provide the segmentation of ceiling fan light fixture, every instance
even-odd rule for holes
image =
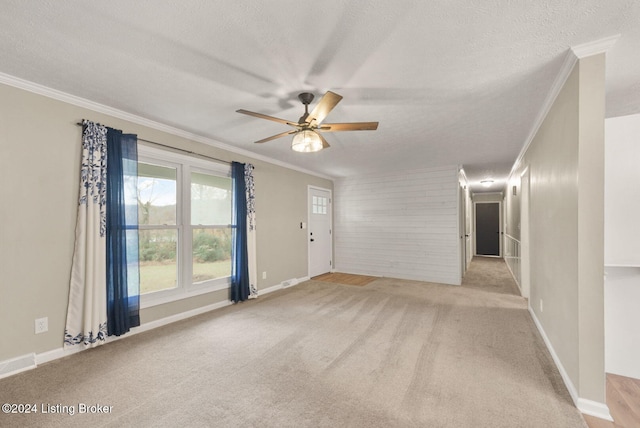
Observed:
[[[289,135],[295,134],[291,146],[292,150],[299,152],[316,152],[329,147],[329,144],[317,130],[324,132],[351,131],[376,130],[379,122],[364,122],[332,123],[322,124],[326,117],[343,97],[328,90],[309,114],[309,105],[314,98],[313,94],[306,92],[301,93],[298,97],[303,104],[305,109],[304,114],[295,122],[242,109],[236,110],[236,112],[263,119],[274,121],[295,128],[293,131],[286,131],[254,142],[260,144]]]
[[[323,146],[322,142],[319,135],[315,132],[311,130],[302,130],[294,135],[291,146],[292,150],[299,152],[316,152],[322,150]]]

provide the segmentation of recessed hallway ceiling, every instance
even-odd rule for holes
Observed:
[[[414,1],[351,0],[315,2],[286,0],[233,2],[194,0],[179,3],[164,1],[95,1],[33,2],[3,0],[0,18],[0,72],[175,127],[233,146],[328,176],[340,177],[386,170],[462,164],[474,190],[494,190],[507,175],[528,136],[571,47],[617,35],[621,35],[607,54],[607,117],[640,113],[640,2],[589,0],[528,2],[492,0]],[[286,126],[237,114],[239,108],[285,118],[298,118],[302,111],[297,95],[303,91],[315,92],[316,100],[329,89],[345,97],[326,120],[343,122],[380,121],[378,131],[332,133],[325,136],[332,148],[311,154],[292,152],[289,137],[258,145],[252,141],[287,130]],[[498,182],[488,189],[475,185],[487,177]]]

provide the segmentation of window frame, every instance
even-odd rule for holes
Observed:
[[[214,161],[178,153],[165,149],[161,149],[138,143],[138,162],[154,164],[167,167],[176,168],[176,226],[171,225],[166,228],[176,228],[178,232],[178,238],[176,259],[177,267],[177,283],[175,288],[157,291],[140,295],[140,307],[145,308],[180,300],[212,292],[229,289],[231,282],[230,276],[192,283],[193,255],[192,241],[194,228],[221,227],[225,225],[210,225],[200,226],[191,224],[191,172],[208,174],[231,179],[231,167]],[[157,226],[139,226],[139,230],[157,229]]]

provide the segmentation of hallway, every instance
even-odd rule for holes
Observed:
[[[611,374],[607,374],[607,404],[614,421],[612,422],[586,415],[583,416],[589,428],[627,428],[640,426],[640,380]],[[462,282],[462,287],[470,288],[494,293],[512,295],[520,295],[518,287],[502,258],[475,256],[471,262],[468,270]]]
[[[472,260],[466,273],[462,281],[462,287],[502,294],[514,295],[519,296],[520,294],[518,287],[507,267],[504,259],[496,257],[489,257],[475,256]]]

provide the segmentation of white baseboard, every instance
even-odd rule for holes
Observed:
[[[306,277],[300,278],[295,278],[288,280],[281,282],[282,288],[286,288],[294,286],[299,284],[310,279],[307,275]]]
[[[529,305],[529,312],[534,322],[544,341],[546,346],[550,353],[557,367],[568,390],[574,403],[575,403],[577,407],[578,396],[578,392],[563,366],[548,337],[532,308]]]
[[[273,286],[263,289],[259,289],[258,292],[258,296],[261,296],[267,294],[283,289],[282,284],[278,284],[274,286]]]
[[[177,314],[157,320],[146,323],[131,330],[127,335],[119,336],[109,336],[107,341],[112,341],[127,337],[133,334],[141,333],[147,331],[166,325],[189,318],[202,314],[231,305],[232,301],[222,301],[188,311]]]
[[[182,320],[224,307],[228,306],[232,303],[229,300],[216,303],[201,307],[157,320],[149,322],[133,328],[125,335],[119,336],[106,336],[105,344],[125,338]],[[69,348],[63,348],[63,347],[42,353],[36,355],[35,361],[37,365],[66,357],[90,348],[80,345]]]
[[[287,288],[292,287],[306,281],[311,279],[307,276],[300,278],[294,278],[284,281],[279,284],[269,287],[265,289],[258,289],[259,295],[263,295],[266,294]]]
[[[37,354],[33,353],[0,362],[0,379],[14,375],[24,371],[34,369],[39,365],[58,359],[89,349],[83,346],[78,346],[71,348],[65,348],[61,347],[56,349]],[[105,343],[108,343],[140,333],[218,309],[231,305],[231,301],[223,301],[216,303],[201,307],[157,320],[142,324],[141,326],[133,328],[126,335],[120,336],[108,336]],[[259,295],[263,295],[289,287],[296,285],[309,279],[309,277],[294,278],[268,288],[258,290]]]
[[[8,360],[0,362],[0,379],[11,376],[18,373],[36,368],[36,353],[31,353]]]
[[[58,359],[71,355],[75,354],[89,348],[78,346],[79,347],[64,349],[66,348],[60,348],[45,352],[36,354],[36,364],[38,365],[42,364]]]
[[[581,413],[609,421],[613,421],[609,411],[608,406],[604,403],[597,402],[579,397],[578,392],[561,362],[542,326],[530,305],[529,308],[529,312],[549,351],[558,369],[574,403]]]
[[[576,405],[580,412],[584,414],[592,416],[609,421],[613,421],[613,419],[606,404],[582,398],[579,398]]]

